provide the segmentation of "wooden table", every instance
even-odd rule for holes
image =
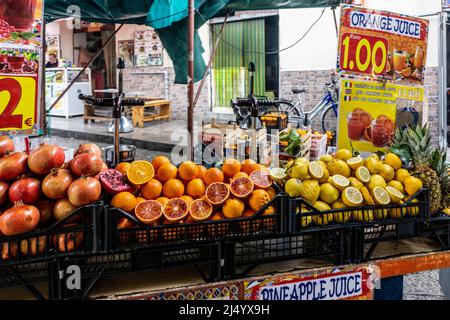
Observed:
[[[155,100],[151,99],[146,101],[144,106],[132,106],[132,122],[134,127],[139,126],[140,128],[144,127],[144,122],[159,120],[163,120],[170,121],[170,100]],[[149,108],[155,109],[159,108],[159,112],[152,112],[145,110]]]

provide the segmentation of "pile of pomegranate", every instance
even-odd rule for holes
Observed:
[[[65,252],[76,249],[82,243],[82,234],[76,232],[52,236],[52,244],[45,243],[46,237],[35,238],[30,241],[24,240],[19,244],[12,242],[2,242],[2,238],[16,236],[28,233],[38,229],[44,230],[52,224],[65,218],[78,208],[92,203],[100,199],[103,185],[110,191],[116,188],[122,189],[113,178],[109,178],[109,173],[103,178],[100,184],[100,173],[108,169],[101,156],[101,149],[95,144],[81,144],[72,159],[66,163],[64,150],[60,146],[52,144],[43,144],[28,153],[15,151],[13,141],[6,136],[0,136],[0,232],[1,254],[0,259],[6,260],[17,255],[18,249],[24,255],[35,255],[44,252],[48,244],[53,246],[57,250]],[[65,221],[68,225],[80,222],[79,214]]]
[[[14,26],[9,25],[5,20],[1,19],[0,20],[0,37],[4,38],[9,37],[10,33],[14,32],[15,30]]]

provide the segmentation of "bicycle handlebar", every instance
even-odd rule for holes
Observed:
[[[83,101],[87,103],[99,106],[106,106],[113,107],[115,102],[115,98],[96,98],[90,95],[79,94],[78,98]],[[121,106],[141,106],[145,105],[145,101],[141,99],[119,99]]]

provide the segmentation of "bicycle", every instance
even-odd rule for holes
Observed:
[[[292,93],[298,97],[298,101],[294,103],[291,101],[281,99],[277,100],[276,111],[286,112],[289,116],[290,122],[299,123],[303,123],[307,117],[310,122],[319,115],[321,116],[321,125],[324,134],[328,131],[334,134],[336,133],[338,105],[338,93],[337,82],[333,79],[331,82],[326,84],[327,92],[323,98],[311,111],[307,112],[304,111],[304,104],[299,94],[305,93],[306,89],[299,89],[293,88]]]

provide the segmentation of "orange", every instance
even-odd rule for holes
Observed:
[[[196,221],[202,221],[206,220],[211,216],[212,212],[212,205],[207,201],[202,199],[198,199],[194,201],[193,202],[190,207],[190,217],[191,217]]]
[[[130,220],[126,218],[120,218],[117,224],[117,229],[122,229],[131,228],[135,226],[135,224]]]
[[[269,187],[266,191],[267,191],[269,195],[271,200],[274,198],[275,198],[276,194],[276,192],[274,188],[273,187]]]
[[[241,164],[241,171],[247,173],[249,176],[251,172],[252,172],[259,169],[259,167],[255,161],[251,159],[245,159]]]
[[[226,200],[224,204],[223,203],[222,211],[223,215],[228,219],[240,218],[243,215],[245,208],[244,202],[241,200],[236,198],[232,198],[227,200]]]
[[[164,207],[164,211],[163,213],[167,220],[171,222],[177,222],[183,219],[188,215],[189,211],[189,207],[188,203],[184,200],[180,198],[172,198]]]
[[[206,190],[206,200],[210,202],[213,205],[222,205],[229,197],[230,192],[229,188],[225,183],[219,182],[215,182],[211,184],[210,184]]]
[[[258,169],[256,170],[261,170],[269,172],[269,169],[263,164],[257,164]]]
[[[255,222],[246,220],[244,221],[239,222],[239,225],[243,232],[248,233],[251,231],[251,225]],[[253,217],[256,212],[255,211],[247,208],[242,216],[244,218],[249,218]],[[259,223],[257,223],[258,225],[259,227]]]
[[[226,224],[221,225],[218,229],[216,224],[208,224],[207,227],[207,231],[208,231],[210,235],[216,236],[219,232],[221,235],[227,232],[230,225]],[[225,218],[221,212],[215,212],[209,219],[209,221],[218,221],[225,220]]]
[[[215,182],[223,182],[224,180],[224,175],[222,171],[220,169],[216,168],[211,168],[207,170],[203,176],[203,179],[207,186]]]
[[[240,172],[236,174],[231,178],[234,179],[235,179],[239,177],[248,177],[250,176],[246,173],[244,172]]]
[[[135,208],[136,204],[137,201],[135,196],[129,192],[125,191],[117,194],[113,197],[111,201],[111,205],[115,207],[123,210],[129,213]]]
[[[165,206],[170,199],[166,197],[160,197],[155,200],[157,201],[163,206]]]
[[[239,161],[233,158],[227,158],[229,159],[225,159],[222,169],[223,173],[224,173],[225,177],[232,178],[233,176],[241,171],[241,165]]]
[[[167,157],[163,156],[157,156],[153,158],[152,162],[151,162],[154,168],[155,172],[157,172],[160,167],[166,164],[171,164],[171,162]]]
[[[136,197],[136,205],[147,200],[148,199],[146,199],[142,197]]]
[[[276,210],[274,206],[270,206],[264,211],[263,215],[268,215],[275,214],[276,212]]]
[[[203,179],[203,177],[207,170],[207,168],[202,165],[198,165],[199,172],[197,176],[197,178]]]
[[[252,217],[253,217],[256,212],[254,210],[250,209],[246,209],[242,217],[247,217],[245,218]]]
[[[181,199],[185,200],[188,204],[190,206],[194,200],[191,196],[188,195],[184,195],[180,197]]]
[[[188,183],[186,190],[186,193],[190,196],[196,199],[201,197],[205,194],[206,188],[206,187],[202,179],[197,178],[192,180]]]
[[[147,183],[142,186],[141,187],[140,191],[141,191],[142,198],[143,197],[148,200],[154,200],[159,197],[160,197],[162,190],[163,186],[162,185],[158,180],[154,179],[152,179]]]
[[[272,185],[272,181],[270,177],[270,173],[266,170],[265,169],[263,170],[259,170],[253,171],[250,175],[250,177],[253,182],[255,186],[255,188],[262,189],[266,189]]]
[[[230,185],[230,190],[233,195],[238,198],[244,198],[251,194],[254,188],[254,184],[252,180],[246,176],[242,176],[231,180]]]
[[[114,168],[118,171],[125,175],[127,174],[127,171],[130,165],[130,163],[126,162],[122,162],[120,163]]]
[[[174,198],[178,198],[182,196],[184,194],[185,188],[183,184],[180,180],[176,179],[170,179],[164,184],[163,188],[163,192],[162,192],[164,196],[170,198],[168,199]]]
[[[146,183],[152,179],[154,175],[154,169],[151,163],[147,161],[143,160],[136,160],[138,161],[133,161],[130,165],[127,170],[127,177],[130,182],[135,185],[141,185]]]
[[[171,179],[175,179],[177,176],[177,167],[174,165],[170,163],[169,164],[165,164],[160,167],[157,172],[157,179],[163,183]]]
[[[265,190],[259,189],[253,191],[250,197],[248,202],[251,209],[257,211],[267,203],[270,201],[270,196]]]
[[[145,224],[150,225],[152,225],[158,222],[162,216],[163,212],[163,207],[158,201],[152,200],[148,200],[138,204],[135,209],[135,214],[138,219]]]
[[[196,178],[199,172],[199,170],[198,165],[191,161],[185,161],[180,166],[179,165],[178,172],[182,180],[189,181]]]

